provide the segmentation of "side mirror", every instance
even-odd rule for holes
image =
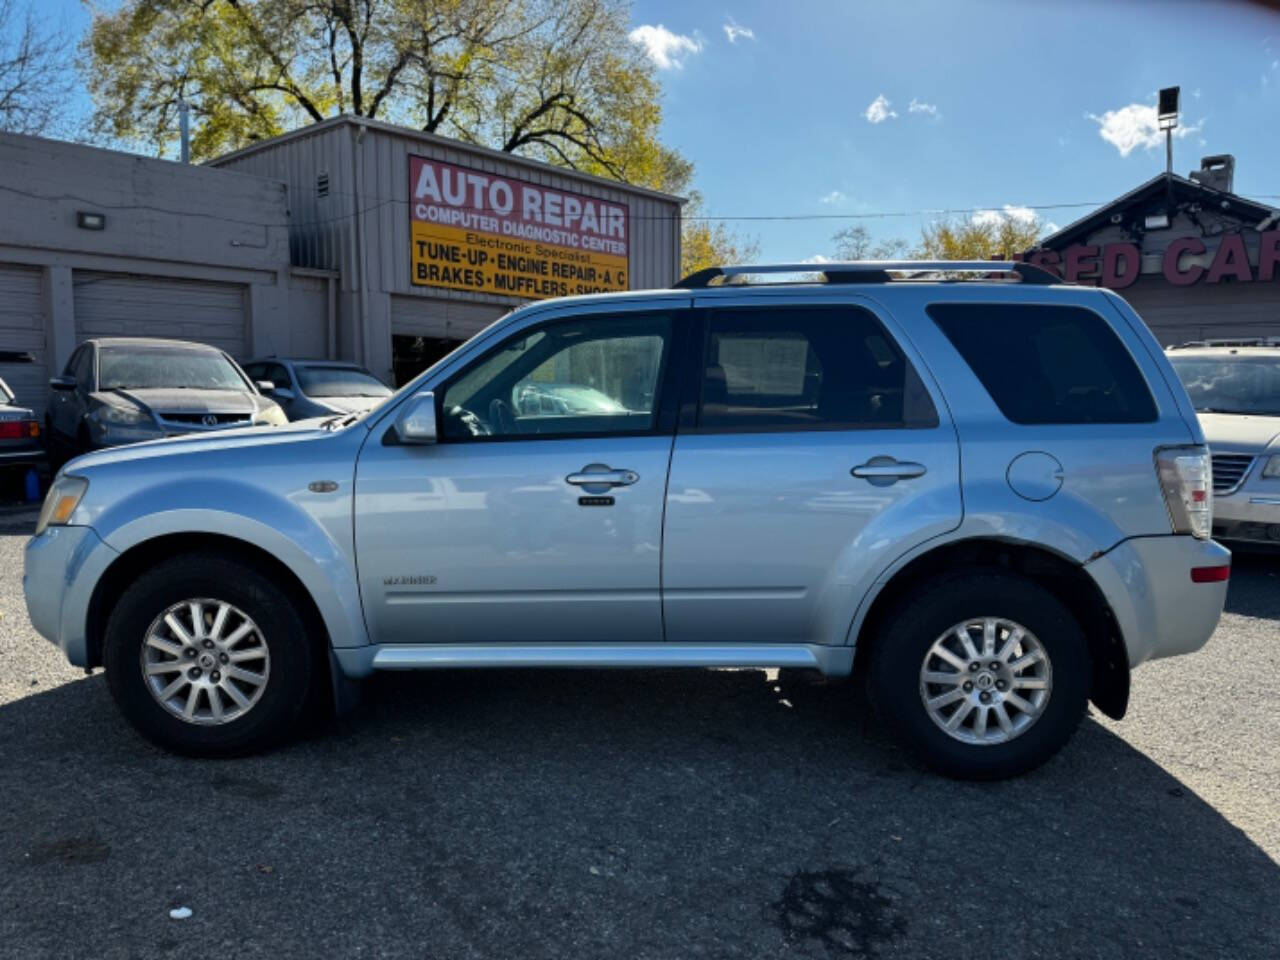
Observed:
[[[269,380],[255,380],[255,385],[259,392],[264,395],[272,395],[276,392],[276,388],[273,382]]]
[[[434,444],[437,440],[437,425],[434,394],[429,391],[416,394],[406,405],[404,409],[396,418],[394,428],[401,444],[413,445]]]
[[[73,376],[66,375],[50,378],[49,385],[52,389],[57,390],[69,391],[76,389],[77,384],[76,380]]]

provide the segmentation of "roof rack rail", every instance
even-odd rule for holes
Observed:
[[[1017,276],[1022,283],[1053,285],[1065,283],[1062,279],[1044,268],[1020,261],[989,261],[864,260],[858,261],[749,265],[730,265],[705,268],[688,275],[673,285],[673,289],[705,289],[713,286],[713,281],[763,274],[821,274],[826,282],[832,284],[873,284],[893,281],[891,274],[970,273],[985,275],[1001,273]],[[921,279],[917,275],[902,279]]]

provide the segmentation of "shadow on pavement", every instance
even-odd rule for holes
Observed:
[[[1271,619],[1280,619],[1280,552],[1270,553],[1253,553],[1236,551],[1232,556],[1232,575],[1225,607],[1226,612],[1251,617]]]
[[[1280,867],[1183,784],[1090,719],[1064,753],[1035,774],[1003,784],[966,784],[935,778],[884,740],[850,686],[790,672],[771,683],[761,671],[493,672],[406,674],[375,682],[364,714],[344,730],[315,736],[268,756],[219,763],[179,759],[146,746],[118,719],[100,675],[0,707],[0,953],[92,956],[188,955],[194,943],[240,956],[585,957],[796,956],[963,957],[1005,952],[1021,957],[1256,957],[1280,955]],[[176,906],[191,907],[191,920],[168,919]]]

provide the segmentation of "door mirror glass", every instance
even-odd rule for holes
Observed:
[[[290,401],[296,398],[293,390],[287,388],[273,387],[271,394],[275,399],[281,402]]]
[[[276,395],[276,388],[274,383],[269,380],[256,380],[255,385],[260,393],[264,395]]]
[[[49,384],[52,389],[68,391],[76,389],[76,379],[72,376],[66,375],[50,378]]]
[[[436,412],[434,394],[428,391],[420,393],[411,398],[403,411],[396,417],[395,430],[401,444],[431,444],[436,442],[437,438]]]

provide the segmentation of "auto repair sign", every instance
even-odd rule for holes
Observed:
[[[409,156],[411,279],[414,284],[535,299],[629,289],[629,215],[628,206],[417,156]]]

